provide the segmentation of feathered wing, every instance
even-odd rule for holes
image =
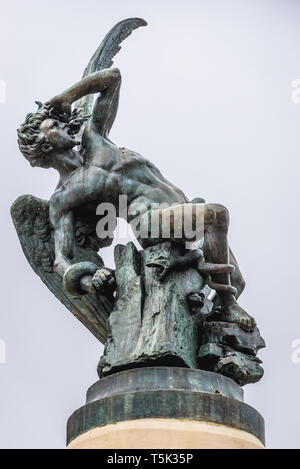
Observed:
[[[121,48],[120,44],[132,33],[132,31],[142,26],[146,26],[148,24],[145,20],[138,18],[131,18],[120,21],[111,29],[95,52],[85,70],[82,78],[83,78],[95,72],[112,66],[114,56],[118,53]],[[93,95],[87,95],[76,102],[74,106],[80,115],[89,115],[91,112],[93,104]]]
[[[61,278],[55,271],[53,267],[55,253],[54,240],[54,233],[49,220],[49,202],[29,195],[25,195],[18,198],[11,207],[11,215],[24,253],[28,261],[35,272],[41,279],[52,293],[94,334],[103,344],[106,340],[107,334],[107,319],[113,307],[113,297],[109,298],[98,294],[88,294],[78,298],[72,297],[65,289]],[[76,244],[73,262],[90,261],[102,267],[104,262],[97,253],[101,242],[97,237],[95,231],[95,225],[91,225],[77,216],[75,226],[75,234]],[[106,241],[107,246],[111,241]]]

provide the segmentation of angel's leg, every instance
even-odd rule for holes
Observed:
[[[230,278],[231,284],[235,287],[237,292],[235,296],[237,300],[241,294],[244,290],[245,286],[245,281],[241,272],[237,261],[231,249],[229,247],[229,252],[230,264],[234,266],[235,268],[234,272],[230,273]]]
[[[227,264],[233,260],[237,267],[237,263],[233,255],[229,250],[227,235],[229,223],[229,215],[227,209],[221,205],[211,204],[205,204],[204,226],[205,232],[203,249],[205,260],[209,262]],[[224,273],[211,275],[212,279],[216,284],[225,286],[224,290],[220,289],[218,292],[221,302],[222,310],[219,319],[230,322],[237,323],[247,331],[253,330],[255,326],[255,320],[242,309],[238,304],[235,297],[242,291],[242,285],[238,271],[236,274]],[[236,280],[237,291],[233,292],[231,288],[231,279]]]
[[[252,330],[255,326],[255,320],[250,316],[238,305],[235,295],[238,295],[242,290],[242,285],[237,285],[240,281],[238,273],[232,277],[238,289],[231,285],[231,275],[228,266],[231,258],[237,263],[232,254],[230,257],[227,235],[229,223],[229,217],[227,209],[221,205],[213,204],[201,204],[198,213],[203,213],[203,223],[197,224],[204,233],[204,241],[203,250],[206,263],[218,264],[222,273],[211,273],[211,286],[217,290],[221,301],[222,310],[218,317],[219,320],[237,323],[246,330]],[[182,232],[182,236],[178,238],[178,224],[184,226],[185,223],[196,228],[197,204],[193,204],[192,210],[184,210],[184,205],[179,205],[162,209],[156,211],[156,219],[158,222],[158,229],[156,230],[158,237],[155,243],[166,240],[165,234],[169,229],[169,239],[178,243],[186,243],[194,240],[188,239],[184,236],[184,229]],[[151,211],[145,214],[141,226],[145,222],[148,229],[153,227],[150,222],[151,216]],[[198,265],[199,272],[205,272],[206,268],[200,259]],[[140,240],[143,247],[147,246],[151,236],[149,231],[150,238],[146,240]],[[194,260],[196,256],[189,256],[189,258]],[[167,221],[168,227],[164,226]]]

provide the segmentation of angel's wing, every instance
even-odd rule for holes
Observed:
[[[114,56],[118,53],[121,48],[120,44],[132,33],[132,31],[142,26],[146,26],[148,24],[145,20],[138,18],[130,18],[121,21],[114,26],[105,37],[104,39],[94,54],[85,70],[82,78],[102,69],[108,68],[112,66]],[[82,115],[89,115],[91,112],[93,104],[94,95],[85,96],[75,103],[74,108],[77,109],[78,113]]]
[[[108,298],[101,295],[88,294],[78,298],[72,297],[65,289],[61,278],[55,271],[53,267],[54,257],[54,231],[51,227],[49,220],[49,202],[29,195],[25,195],[18,198],[11,207],[11,215],[25,256],[33,269],[50,290],[103,344],[106,340],[107,334],[107,319],[113,307],[113,297]],[[91,226],[84,220],[77,217],[75,225],[75,234],[76,244],[73,263],[88,260],[102,267],[104,263],[96,251],[103,245],[95,233],[95,225]],[[110,240],[104,243],[108,246]]]

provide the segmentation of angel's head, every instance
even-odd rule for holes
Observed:
[[[39,109],[34,113],[28,114],[24,122],[17,131],[18,135],[18,141],[19,147],[24,157],[29,161],[32,166],[38,166],[48,168],[52,166],[53,156],[58,153],[71,149],[80,143],[75,136],[79,131],[84,119],[78,118],[76,112],[69,117],[58,114],[56,110],[48,103],[44,104],[38,102]]]

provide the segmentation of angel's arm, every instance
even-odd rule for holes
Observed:
[[[72,211],[70,211],[64,214],[63,214],[53,222],[54,226],[55,233],[54,237],[55,243],[55,260],[54,265],[57,273],[62,277],[71,265],[70,259],[73,257],[74,239],[74,216]],[[90,290],[90,282],[93,277],[89,275],[81,278],[80,283],[81,288],[88,293]]]
[[[55,254],[55,260],[54,264],[56,272],[63,278],[68,269],[72,266],[71,261],[73,254],[75,240],[74,231],[74,215],[72,211],[69,211],[60,215],[54,214],[50,209],[50,216],[52,224],[54,228]],[[83,289],[84,292],[94,293],[98,290],[102,290],[106,288],[110,290],[114,287],[115,280],[113,271],[104,266],[97,270],[94,275],[86,274],[80,278],[80,284],[81,294]]]
[[[62,215],[53,223],[55,232],[54,238],[55,242],[55,260],[54,265],[56,270],[58,274],[62,277],[71,264],[70,260],[73,256],[74,238],[74,217],[72,211],[66,212],[68,213]]]
[[[120,85],[121,79],[120,71],[116,68],[112,68],[110,69],[105,69],[88,76],[76,84],[59,95],[54,97],[49,101],[52,106],[60,111],[62,111],[70,114],[72,103],[87,95],[97,93],[102,93],[97,99],[93,110],[92,121],[96,127],[97,131],[102,135],[107,135],[114,121],[117,111]]]

